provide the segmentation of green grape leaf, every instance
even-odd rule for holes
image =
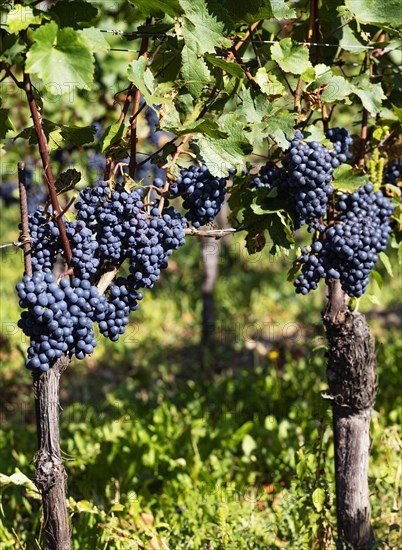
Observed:
[[[8,131],[15,131],[15,128],[12,122],[9,117],[9,109],[1,108],[0,111],[0,138],[1,140],[5,138]]]
[[[285,94],[285,88],[283,84],[279,82],[275,75],[267,73],[266,69],[262,67],[263,68],[258,69],[255,78],[262,92],[268,96],[273,97],[280,97]]]
[[[291,267],[288,271],[287,276],[287,281],[292,282],[295,280],[301,269],[302,265],[302,264],[295,259]]]
[[[383,284],[383,279],[381,275],[378,271],[373,269],[371,273],[372,276],[376,282],[380,290],[382,288]]]
[[[207,66],[202,57],[196,55],[194,51],[185,45],[182,51],[182,61],[181,74],[185,82],[187,89],[194,98],[199,98],[203,92],[204,86],[210,82],[211,76]]]
[[[271,56],[285,72],[288,72],[297,75],[301,74],[312,66],[309,59],[309,49],[293,42],[291,38],[285,38],[271,46]]]
[[[352,28],[350,24],[346,24],[347,20],[346,18],[342,18],[342,24],[345,24],[341,29],[333,33],[338,38],[340,47],[344,50],[355,54],[363,52],[367,50],[367,46],[362,42],[356,31]]]
[[[21,53],[26,51],[26,44],[22,41],[18,35],[6,33],[3,33],[1,37],[1,60],[13,65],[17,63],[21,65],[23,59]]]
[[[81,173],[76,170],[76,169],[72,168],[60,173],[55,182],[56,192],[58,195],[68,191],[74,188],[76,184],[80,181],[81,177]]]
[[[294,134],[294,123],[296,115],[285,110],[278,114],[270,117],[264,122],[265,128],[265,135],[267,134],[271,135],[281,148],[282,150],[286,150],[289,146],[289,139],[292,139]]]
[[[241,67],[236,63],[232,62],[228,62],[222,59],[219,59],[213,55],[207,53],[203,56],[208,62],[217,67],[223,70],[229,74],[235,77],[240,79],[244,78],[244,73]]]
[[[365,297],[372,303],[376,305],[381,305],[381,303],[379,299],[376,295],[370,294],[365,294]]]
[[[60,126],[61,134],[63,138],[67,143],[71,143],[78,146],[81,146],[85,144],[92,143],[94,140],[94,136],[96,132],[96,127],[94,126],[78,127],[80,126]]]
[[[313,491],[312,496],[312,501],[314,506],[317,511],[317,512],[321,512],[323,510],[326,498],[326,496],[325,492],[323,488],[318,487]]]
[[[95,52],[107,51],[110,50],[110,46],[103,33],[98,29],[91,27],[78,31],[82,40],[87,46],[90,51]]]
[[[92,53],[85,42],[81,38],[79,33],[70,28],[59,29],[54,21],[41,27],[31,34],[34,42],[27,54],[25,71],[38,75],[43,81],[46,86],[51,85],[50,90],[55,86],[59,89],[64,90],[66,86],[76,86],[83,89],[89,89],[93,79],[94,67],[94,61]]]
[[[40,25],[44,17],[49,18],[46,14],[34,8],[17,4],[13,9],[9,11],[7,18],[7,26],[8,30],[12,33],[18,33],[18,32],[34,25]]]
[[[241,0],[231,0],[224,5],[234,20],[251,24],[262,19],[269,19],[274,18],[278,20],[296,18],[296,11],[288,5],[285,0],[251,0],[247,1]]]
[[[101,151],[103,152],[107,150],[111,145],[113,145],[122,138],[124,131],[125,127],[123,123],[116,122],[106,128],[102,137],[100,141]]]
[[[60,0],[48,11],[54,18],[60,27],[82,28],[83,23],[90,23],[98,14],[98,9],[90,3],[80,0]]]
[[[335,189],[342,191],[352,191],[362,186],[369,182],[369,177],[361,172],[353,169],[353,167],[347,164],[342,164],[334,170],[332,183]]]
[[[333,74],[331,68],[323,64],[319,64],[315,66],[315,70],[317,77],[308,87],[309,90],[314,90],[325,85],[325,88],[319,99],[324,103],[334,103],[343,100],[354,92],[354,87],[346,78]]]
[[[379,251],[379,257],[381,260],[387,272],[390,277],[393,277],[393,272],[391,264],[388,256],[385,252],[381,251],[380,253]]]
[[[224,35],[224,23],[216,18],[213,14],[209,13],[208,6],[205,0],[179,0],[184,13],[181,19],[181,25],[180,29],[187,47],[192,49],[196,54],[201,55],[205,53],[215,53],[215,48],[220,47],[231,47],[231,42]]]
[[[357,77],[354,81],[355,85],[353,89],[354,93],[359,97],[364,107],[371,115],[375,115],[380,112],[382,104],[382,100],[386,99],[385,95],[382,88],[381,83],[374,83],[370,82],[367,76]]]
[[[378,0],[346,0],[345,5],[354,15],[359,22],[376,24],[381,26],[385,24],[397,27],[402,25],[402,5],[400,0],[388,0],[379,2]]]
[[[163,102],[163,98],[155,97],[155,83],[153,74],[148,67],[148,60],[141,56],[138,60],[134,60],[128,67],[128,77],[141,92],[148,106],[152,108],[154,104],[159,104]]]
[[[211,137],[216,139],[219,138],[227,138],[228,134],[220,129],[219,125],[214,121],[208,119],[204,119],[184,126],[175,132],[174,133],[178,136],[188,134],[195,134],[200,133]]]
[[[172,17],[179,16],[183,11],[178,0],[129,0],[137,9],[141,11],[142,15],[149,17],[149,16],[162,17],[166,14]]]
[[[243,165],[245,155],[252,153],[252,147],[246,137],[242,123],[238,121],[235,112],[221,116],[218,120],[219,127],[227,134],[227,138],[213,138],[207,135],[197,136],[193,140],[195,148],[213,175],[219,177],[227,177],[229,168],[230,169],[237,165]]]
[[[83,127],[75,126],[61,126],[56,124],[50,120],[44,118],[42,121],[42,126],[50,148],[61,148],[67,143],[73,144],[79,146],[93,142],[96,129],[94,126]],[[30,127],[25,129],[17,135],[14,139],[21,138],[25,139],[31,144],[37,144],[37,137],[33,126]]]

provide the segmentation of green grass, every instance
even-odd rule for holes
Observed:
[[[187,246],[176,254],[158,287],[147,293],[126,334],[116,345],[102,339],[93,357],[72,364],[61,380],[61,439],[66,468],[75,549],[120,549],[143,548],[200,549],[335,548],[334,536],[335,522],[331,410],[321,395],[325,390],[325,341],[319,315],[325,300],[324,288],[304,298],[295,295],[291,283],[285,283],[288,261],[273,261],[264,253],[256,260],[247,256],[239,236],[222,252],[216,293],[217,335],[209,349],[199,348],[202,280],[199,241],[189,238]],[[372,452],[370,484],[374,528],[381,548],[398,548],[398,521],[401,441],[398,432],[402,400],[397,382],[402,353],[395,299],[400,291],[399,269],[394,265],[394,279],[385,276],[382,292],[372,282],[369,292],[382,302],[380,307],[364,297],[358,307],[368,314],[377,341],[379,389],[372,425]],[[24,341],[15,327],[19,314],[14,287],[22,272],[20,252],[1,256],[2,337],[0,455],[1,473],[8,477],[18,470],[33,479],[32,458],[36,451],[35,424],[29,373],[24,368]],[[42,547],[40,502],[26,482],[24,486],[8,485],[1,490],[0,549]],[[17,208],[2,209],[2,242],[16,239]]]

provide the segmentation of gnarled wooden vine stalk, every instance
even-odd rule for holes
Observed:
[[[369,550],[375,541],[371,523],[371,509],[369,499],[368,474],[370,447],[370,421],[376,394],[376,360],[373,340],[364,316],[359,313],[350,311],[346,305],[343,292],[338,280],[329,284],[328,304],[323,316],[329,347],[328,352],[327,375],[333,410],[336,497],[338,536],[344,547],[356,550]]]
[[[71,550],[71,536],[68,518],[66,495],[66,483],[67,477],[61,456],[59,425],[59,388],[60,376],[69,364],[68,356],[64,356],[48,371],[33,375],[33,388],[35,401],[38,441],[38,451],[34,457],[35,471],[35,481],[42,494],[44,521],[44,531],[47,550]]]

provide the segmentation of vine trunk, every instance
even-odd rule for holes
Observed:
[[[328,352],[327,375],[333,410],[336,498],[338,537],[343,547],[358,550],[370,550],[374,542],[374,536],[371,524],[371,509],[369,499],[368,474],[370,447],[370,421],[376,393],[376,360],[373,340],[369,328],[363,315],[349,310],[345,302],[345,296],[338,281],[334,281],[329,284],[329,297],[327,307],[323,315],[329,347]]]
[[[44,532],[47,550],[71,550],[71,536],[68,518],[66,494],[66,483],[67,477],[61,456],[59,424],[59,388],[60,376],[69,364],[69,358],[64,356],[48,371],[33,375],[33,388],[35,401],[38,441],[38,451],[34,457],[35,471],[35,481],[41,492],[44,518]]]

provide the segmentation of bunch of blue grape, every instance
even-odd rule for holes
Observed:
[[[67,236],[71,245],[72,255],[71,265],[74,269],[75,275],[81,279],[89,279],[94,277],[100,266],[100,261],[98,254],[99,244],[91,228],[87,227],[86,223],[80,219],[75,221],[65,222]]]
[[[80,359],[93,352],[96,342],[93,329],[94,323],[98,323],[101,334],[115,341],[123,334],[129,321],[129,313],[138,309],[138,303],[143,297],[140,288],[152,288],[160,276],[161,270],[166,268],[170,254],[184,244],[186,221],[166,200],[166,206],[160,211],[156,200],[153,205],[145,205],[139,187],[128,191],[123,184],[102,181],[81,191],[77,205],[77,221],[64,221],[72,252],[71,266],[75,274],[70,286],[68,279],[63,277],[58,285],[51,271],[59,254],[63,254],[59,230],[50,214],[45,214],[42,207],[29,217],[32,245],[33,277],[25,277],[17,286],[21,307],[28,309],[22,312],[20,326],[31,339],[27,364],[28,368],[46,371],[64,354],[73,355]],[[119,266],[127,259],[130,273],[127,278],[119,277],[101,297],[95,284],[102,270],[111,266]],[[164,187],[161,179],[159,187]]]
[[[384,173],[383,182],[394,185],[401,181],[402,181],[402,157],[392,163],[388,165]]]
[[[99,153],[95,153],[91,155],[90,155],[88,159],[88,167],[95,171],[98,174],[102,174],[104,171],[106,167],[106,160],[105,156]]]
[[[213,176],[205,165],[199,166],[194,165],[182,171],[176,181],[177,187],[177,193],[184,198],[183,207],[187,210],[186,217],[196,229],[214,220],[221,208],[226,196],[227,179],[219,178]]]
[[[159,123],[159,117],[155,110],[147,106],[145,112],[145,117],[149,127],[150,131],[149,138],[152,144],[158,146],[159,142],[159,132],[156,131],[156,127]]]
[[[107,302],[105,296],[100,296],[96,287],[90,285],[89,281],[74,278],[71,285],[65,277],[57,284],[53,274],[50,270],[46,269],[41,271],[34,272],[32,276],[24,276],[23,280],[16,285],[21,307],[27,310],[22,312],[18,325],[30,339],[30,343],[26,365],[31,370],[47,371],[63,354],[74,355],[81,360],[87,355],[92,353],[97,343],[93,330],[93,322],[107,310]]]
[[[58,228],[56,223],[52,218],[49,212],[45,214],[43,207],[39,207],[36,211],[28,215],[31,246],[31,258],[33,271],[38,271],[46,269],[52,269],[56,261],[58,255],[62,250]],[[21,225],[18,226],[21,230]]]
[[[374,186],[370,183],[349,194],[340,195],[336,206],[337,212],[334,223],[328,226],[322,236],[321,240],[314,240],[310,251],[304,248],[298,260],[302,265],[302,274],[295,279],[296,292],[304,294],[317,288],[320,279],[335,279],[340,280],[342,289],[351,297],[359,297],[363,295],[369,281],[369,276],[378,259],[378,253],[385,250],[391,233],[391,219],[394,209],[392,202],[379,191],[374,192]]]
[[[276,178],[278,170],[272,162],[268,161],[267,163],[260,168],[259,172],[256,176],[252,177],[251,181],[250,188],[254,189],[265,188],[269,189],[275,186],[276,182]]]
[[[295,228],[307,224],[311,232],[315,230],[323,231],[325,227],[321,219],[326,215],[328,202],[334,191],[331,183],[333,171],[339,165],[339,161],[333,157],[328,149],[319,143],[314,141],[308,143],[303,141],[303,135],[298,130],[293,138],[283,160],[283,170],[276,173],[277,184],[280,192],[287,195],[287,201],[294,213]]]
[[[184,244],[185,240],[184,229],[187,225],[185,219],[172,207],[165,208],[162,215],[155,203],[150,213],[151,215],[147,225],[147,231],[139,234],[135,237],[136,241],[129,256],[130,260],[130,275],[129,279],[130,286],[136,290],[143,288],[152,288],[160,276],[161,270],[166,268],[168,264],[168,259],[172,252]]]
[[[112,341],[117,341],[122,333],[123,335],[129,322],[129,313],[138,309],[138,303],[143,297],[142,293],[136,291],[129,286],[127,278],[119,277],[115,282],[111,284],[107,291],[108,298],[107,301],[107,310],[101,320],[98,316],[99,324],[99,328],[102,335],[108,338]]]
[[[351,158],[351,154],[349,151],[350,145],[354,142],[349,132],[346,128],[338,128],[332,128],[327,130],[325,134],[328,139],[333,143],[334,147],[334,156],[341,164],[347,162],[348,159]]]
[[[88,187],[80,192],[80,197],[76,204],[78,219],[84,221],[93,232],[99,245],[100,260],[113,263],[120,262],[125,259],[131,247],[135,245],[135,235],[146,226],[147,214],[143,209],[142,196],[137,191],[128,192],[122,184],[117,184],[114,189],[110,188],[108,182],[101,181],[94,187]]]

